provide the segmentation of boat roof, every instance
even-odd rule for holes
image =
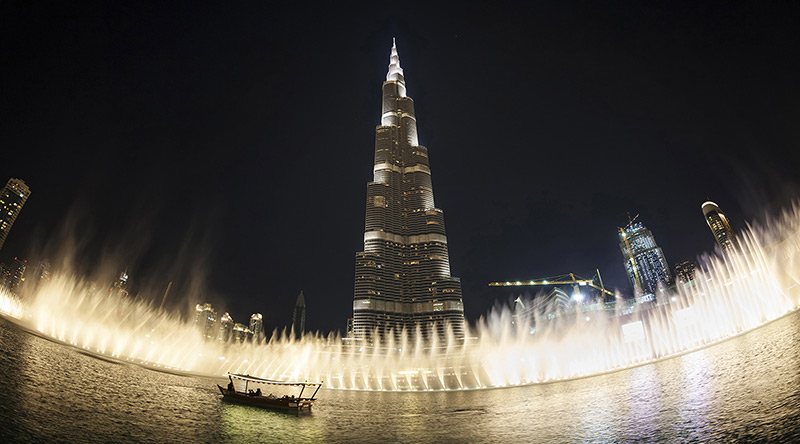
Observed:
[[[255,376],[228,373],[228,377],[254,382],[266,384],[278,385],[299,386],[321,386],[323,382],[295,382],[279,381],[254,377]]]

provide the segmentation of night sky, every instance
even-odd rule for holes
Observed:
[[[134,291],[157,300],[170,280],[177,282],[166,305],[187,314],[195,303],[209,301],[230,311],[235,321],[246,322],[251,312],[263,312],[267,329],[288,325],[297,293],[305,291],[309,330],[343,329],[352,309],[355,253],[363,248],[366,184],[372,177],[375,126],[379,124],[381,84],[385,78],[392,37],[396,38],[410,96],[415,99],[421,144],[429,147],[436,205],[445,212],[453,276],[461,277],[466,315],[471,321],[522,292],[486,287],[489,281],[537,278],[572,272],[588,277],[599,267],[607,285],[630,293],[616,234],[631,213],[652,230],[670,265],[714,250],[714,241],[699,208],[707,198],[719,204],[739,230],[800,197],[800,16],[797,3],[671,2],[509,4],[500,2],[459,2],[444,10],[402,2],[372,2],[361,9],[334,2],[319,8],[301,3],[155,2],[151,6],[74,2],[57,5],[22,1],[0,3],[0,145],[0,181],[21,177],[33,191],[0,254],[0,259],[49,257],[56,264],[66,245],[79,272],[129,270]]]

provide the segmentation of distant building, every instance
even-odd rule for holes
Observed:
[[[676,264],[674,268],[676,280],[680,283],[685,284],[690,282],[694,280],[695,276],[695,263],[688,261],[683,261]]]
[[[552,319],[559,316],[564,311],[570,307],[571,298],[565,291],[557,287],[553,287],[548,293],[543,296],[535,298],[526,305],[518,298],[515,302],[514,313],[511,320],[515,324],[521,324],[526,322],[533,326],[535,317],[538,316],[542,319]]]
[[[9,266],[4,263],[0,263],[0,285],[4,290],[6,287],[6,283],[8,275],[9,277],[10,270]]]
[[[233,336],[234,327],[234,323],[230,314],[226,312],[220,317],[219,326],[219,330],[218,334],[217,339],[223,342],[228,342]],[[235,325],[241,325],[240,323]]]
[[[23,283],[25,282],[25,275],[28,264],[26,260],[15,257],[13,261],[7,269],[5,277],[5,286],[10,292],[15,294],[19,292]]]
[[[714,202],[708,201],[702,204],[703,214],[710,229],[717,243],[723,252],[727,253],[733,250],[737,244],[736,236],[728,219],[719,207]]]
[[[346,336],[344,337],[351,338],[352,338],[354,333],[353,328],[353,318],[351,317],[352,318],[347,318],[346,325]]]
[[[653,234],[640,223],[633,223],[620,230],[620,247],[624,260],[624,265],[632,285],[644,295],[654,295],[660,284],[666,287],[672,286],[673,282],[668,265],[661,248],[656,244]]]
[[[0,193],[0,249],[2,248],[12,226],[16,220],[21,210],[31,193],[31,191],[23,181],[19,179],[11,178]]]
[[[216,312],[209,303],[196,305],[196,312],[195,325],[206,339],[216,339],[218,332],[213,328],[216,324],[217,318]]]
[[[121,296],[129,296],[129,293],[127,289],[128,281],[129,277],[126,270],[121,273],[118,279],[113,282],[112,283],[109,289],[111,293]]]
[[[260,341],[264,335],[263,330],[263,316],[259,313],[255,313],[251,315],[250,320],[249,328],[253,335],[253,339],[256,341]]]
[[[49,281],[51,278],[51,266],[48,260],[44,259],[44,260],[40,261],[35,269],[34,274],[33,272],[32,278],[38,281]]]
[[[244,325],[240,323],[234,323],[232,330],[232,335],[233,341],[238,342],[243,342],[252,339],[252,331]]]
[[[299,339],[302,335],[305,330],[306,307],[304,297],[303,291],[301,291],[297,298],[296,304],[293,311],[293,318],[292,327],[294,331],[295,337]]]

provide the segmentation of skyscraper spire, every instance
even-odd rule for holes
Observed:
[[[399,57],[396,46],[394,38],[393,39],[393,44],[391,49],[390,62],[387,74],[386,81],[396,81],[404,83],[403,69],[401,68],[400,63]]]

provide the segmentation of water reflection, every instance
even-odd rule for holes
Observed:
[[[222,402],[219,429],[219,437],[221,442],[241,443],[246,442],[254,443],[261,442],[301,442],[305,443],[326,442],[324,432],[320,425],[319,421],[315,421],[308,413],[300,414],[289,412],[267,410],[245,405]]]
[[[715,390],[715,378],[708,374],[710,363],[708,359],[707,350],[702,350],[685,356],[683,359],[674,361],[677,368],[676,375],[679,379],[677,385],[683,389],[679,391],[681,407],[679,411],[681,424],[692,424],[697,434],[705,436],[712,426],[706,417],[697,413],[699,412],[715,410],[712,397]]]
[[[73,349],[32,336],[0,319],[0,373],[9,388],[0,392],[0,426],[2,442],[158,442],[324,442],[328,443],[397,442],[433,443],[468,442],[706,442],[756,440],[787,442],[800,437],[800,336],[800,315],[795,314],[741,337],[695,353],[625,371],[578,380],[527,387],[474,391],[404,393],[322,390],[311,414],[298,416],[220,401],[216,386],[223,379],[186,377],[150,371],[137,366],[116,364],[79,354]]]

